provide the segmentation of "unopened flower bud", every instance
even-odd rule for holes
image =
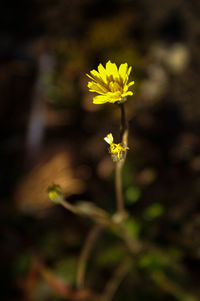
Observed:
[[[63,201],[64,197],[62,190],[60,186],[56,184],[52,184],[52,185],[48,187],[48,195],[50,200],[56,203],[61,203],[59,202]]]

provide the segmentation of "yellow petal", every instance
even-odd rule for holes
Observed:
[[[125,64],[121,64],[119,68],[119,74],[122,79],[124,79],[126,75],[127,71],[128,65],[127,63],[123,63]]]
[[[111,82],[110,81],[109,86],[111,92],[116,92],[121,90],[121,89],[120,85],[116,82]]]
[[[108,90],[106,88],[99,84],[94,82],[88,82],[88,87],[90,92],[95,92],[100,94],[104,94],[108,92]]]
[[[133,95],[133,92],[132,91],[128,91],[124,93],[123,92],[122,97],[131,96]]]
[[[134,85],[135,82],[134,81],[130,81],[132,82],[128,83],[128,87],[129,87],[133,85]]]
[[[86,76],[93,80],[94,81],[96,80],[91,76],[88,74],[86,74]]]
[[[109,69],[110,64],[112,64],[110,60],[106,63],[106,73]]]
[[[128,69],[127,75],[129,76],[132,69],[131,65]]]
[[[99,73],[101,77],[105,83],[107,82],[106,75],[106,71],[102,64],[99,64],[98,69]]]
[[[109,102],[112,102],[113,103],[119,100],[121,100],[122,95],[123,94],[119,91],[115,92],[109,92],[108,91],[107,96],[109,100]]]
[[[109,78],[111,75],[113,78],[114,79],[118,79],[119,77],[118,69],[117,68],[116,64],[112,63],[110,62],[112,61],[108,61],[106,65],[106,72]]]
[[[108,100],[107,96],[103,95],[97,95],[99,96],[95,96],[93,99],[93,103],[96,104],[103,104],[107,102],[108,102]]]
[[[112,144],[114,140],[113,137],[112,133],[109,133],[104,139],[108,144]]]
[[[99,84],[103,83],[103,80],[99,73],[95,70],[94,70],[90,71],[90,72],[92,76],[94,78],[92,79],[99,83],[101,83]]]

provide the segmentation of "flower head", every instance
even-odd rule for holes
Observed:
[[[134,81],[128,83],[129,77],[132,67],[128,67],[128,63],[121,64],[119,68],[117,68],[116,64],[109,61],[106,64],[105,69],[102,64],[99,64],[98,71],[94,70],[90,71],[91,75],[85,74],[93,81],[89,81],[88,84],[89,91],[98,93],[98,95],[93,98],[93,104],[102,104],[108,102],[112,103],[119,102],[125,102],[127,95],[133,95],[133,91],[128,91],[129,87],[133,85]]]
[[[114,143],[114,139],[112,133],[110,133],[103,139],[110,145],[109,150],[109,151],[111,154],[113,161],[115,161],[115,162],[123,159],[125,155],[125,151],[130,148],[123,145],[120,143],[118,144]]]

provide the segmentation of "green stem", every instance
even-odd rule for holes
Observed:
[[[122,187],[122,177],[121,179],[122,171],[122,167],[123,167],[120,161],[118,162],[116,162],[115,171],[115,188],[116,194],[117,206],[117,210],[119,213],[123,213],[124,211],[124,201]]]
[[[123,103],[120,104],[121,114],[121,118],[120,133],[120,139],[122,143],[123,141],[123,137],[124,133],[127,129],[128,128],[127,125],[125,112],[125,108]]]
[[[122,172],[123,166],[125,162],[126,158],[126,153],[123,159],[116,162],[115,171],[115,189],[116,193],[117,209],[118,213],[124,214],[125,211],[124,206],[124,201],[122,185]],[[121,116],[120,135],[120,139],[121,143],[125,146],[127,146],[128,138],[128,129],[125,112],[124,104],[122,102],[120,105],[121,112]]]
[[[120,236],[124,241],[129,250],[134,254],[138,254],[145,246],[140,242],[135,240],[126,230],[120,223],[116,222],[111,218],[105,214],[100,214],[96,212],[95,214],[90,212],[87,213],[86,211],[84,212],[77,208],[77,206],[73,205],[72,205],[65,200],[64,200],[60,202],[60,203],[63,207],[72,212],[79,215],[91,218],[96,223],[97,223],[102,230],[103,228],[114,229],[118,231],[120,235]],[[92,240],[88,238],[89,242],[90,241]],[[88,252],[84,251],[88,254],[90,254]],[[96,239],[96,234],[94,236]],[[93,238],[93,234],[91,234],[92,236]],[[89,245],[91,244],[90,242]]]
[[[112,277],[107,283],[105,287],[104,291],[102,295],[98,301],[110,301],[114,300],[114,296],[120,284],[131,269],[132,267],[132,262],[130,258],[126,258],[124,262],[123,262],[118,266],[114,272]]]
[[[78,289],[82,289],[84,288],[84,284],[86,268],[89,257],[93,247],[94,247],[95,242],[97,239],[102,229],[102,225],[96,224],[95,224],[89,233],[81,253],[79,260],[77,274],[77,285]]]

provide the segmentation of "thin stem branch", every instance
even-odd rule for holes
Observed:
[[[120,139],[123,143],[124,142],[123,139],[124,133],[127,129],[128,128],[126,118],[124,103],[122,103],[120,104],[121,114],[121,118],[120,133]]]
[[[117,210],[119,213],[123,213],[124,211],[124,201],[122,189],[122,180],[121,176],[122,172],[122,168],[123,166],[120,161],[118,162],[116,162],[115,171],[115,188],[116,194],[117,206]]]
[[[126,158],[126,152],[125,155],[123,159],[116,162],[115,171],[115,189],[116,193],[117,209],[118,213],[124,214],[125,211],[124,206],[124,201],[122,185],[122,172],[123,166],[125,162]],[[125,112],[124,104],[122,102],[120,105],[121,112],[121,116],[120,135],[120,139],[121,143],[125,146],[127,146],[128,142],[128,129]]]
[[[96,206],[91,206],[89,207],[87,202],[82,202],[83,205],[86,204],[85,209],[84,206],[80,206],[80,203],[76,205],[74,205],[70,204],[67,200],[64,199],[59,202],[60,206],[61,205],[66,209],[70,211],[75,214],[91,218],[93,220],[97,223],[99,224],[103,224],[107,223],[108,219],[108,215],[107,212],[100,208]]]
[[[96,223],[90,231],[88,235],[82,250],[79,258],[77,274],[77,288],[79,289],[83,289],[84,285],[85,275],[87,263],[91,252],[98,237],[102,229],[102,226]]]
[[[66,209],[70,211],[75,214],[83,214],[78,210],[77,210],[76,206],[70,204],[70,203],[63,199],[64,200],[60,201],[60,205],[61,205]]]
[[[132,261],[128,258],[117,267],[112,277],[107,283],[105,287],[103,295],[100,297],[99,301],[109,301],[113,300],[113,298],[119,286],[123,280],[130,270],[132,265],[131,262]]]
[[[63,207],[72,212],[79,215],[90,218],[101,227],[107,228],[109,229],[113,229],[117,230],[120,235],[120,236],[124,241],[126,245],[132,254],[137,254],[144,248],[144,244],[143,244],[139,241],[135,240],[127,231],[121,223],[117,222],[116,222],[110,217],[101,209],[97,207],[96,207],[94,212],[89,211],[87,212],[82,210],[76,206],[69,203],[65,200],[62,200],[60,203]]]

